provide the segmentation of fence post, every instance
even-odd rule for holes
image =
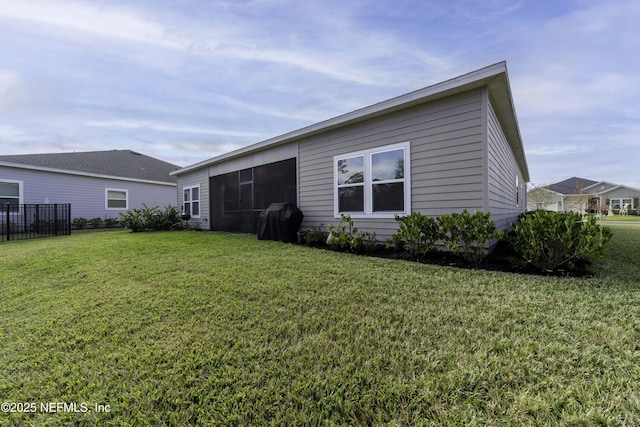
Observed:
[[[54,204],[54,231],[55,235],[58,235],[58,204]]]
[[[67,233],[65,234],[70,235],[71,233],[71,205],[69,204],[66,205],[67,221],[66,220],[67,228]]]
[[[35,205],[35,230],[34,230],[37,235],[40,231],[40,220],[39,209],[39,205]]]
[[[5,221],[6,227],[6,240],[9,241],[10,239],[10,204],[8,203],[6,203],[6,210],[7,208],[6,217],[6,223]]]

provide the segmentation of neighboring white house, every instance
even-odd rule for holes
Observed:
[[[129,150],[112,150],[106,151],[17,155],[0,155],[0,203],[12,205],[27,204],[54,204],[71,203],[71,218],[118,218],[120,213],[132,208],[140,208],[144,202],[147,206],[159,206],[163,208],[169,205],[176,205],[176,179],[169,174],[178,169],[178,166]]]
[[[639,207],[640,189],[604,181],[596,181],[577,177],[573,177],[547,186],[532,189],[528,194],[528,210],[548,210],[560,212],[572,211],[581,213],[635,215],[639,215]]]
[[[490,212],[498,228],[507,228],[526,208],[526,184],[529,180],[527,164],[515,112],[505,63],[501,62],[438,84],[376,104],[186,167],[172,173],[178,180],[178,202],[202,229],[249,232],[256,232],[259,214],[273,202],[293,202],[304,214],[304,226],[336,224],[342,214],[349,214],[359,229],[376,233],[379,239],[387,238],[397,230],[396,216],[416,211],[432,216],[464,210]],[[195,202],[198,212],[192,211]]]

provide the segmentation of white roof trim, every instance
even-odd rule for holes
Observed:
[[[542,190],[552,193],[562,196],[565,196],[565,194],[552,190],[548,188],[542,187],[536,187],[538,188],[533,188],[527,191],[527,193],[530,193],[535,191]]]
[[[616,187],[620,185],[617,185],[617,184],[605,181],[599,181],[601,182],[596,182],[596,183],[586,187],[583,189],[585,190],[598,186],[606,185],[610,185]]]
[[[132,182],[143,183],[176,187],[176,183],[165,182],[161,181],[147,180],[132,178],[118,176],[98,174],[86,172],[70,170],[45,167],[0,161],[0,166],[19,169],[34,170],[34,171],[56,173],[88,177],[123,181]]]
[[[616,185],[616,186],[609,189],[601,192],[600,194],[603,194],[608,193],[615,190],[621,189],[625,189],[629,190],[633,192],[640,193],[640,189],[623,185]]]
[[[489,85],[490,92],[496,91],[495,108],[502,121],[509,139],[513,144],[512,148],[524,176],[525,183],[530,180],[521,137],[518,126],[507,75],[506,62],[503,61],[443,82],[347,113],[264,141],[173,171],[170,175],[178,175],[209,166],[234,158],[306,137],[375,117],[412,106],[425,103],[449,96]]]

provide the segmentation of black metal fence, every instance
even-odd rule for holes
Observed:
[[[0,241],[16,240],[37,238],[71,234],[71,208],[70,204],[2,204],[0,207]]]

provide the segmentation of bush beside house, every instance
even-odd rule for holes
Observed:
[[[415,212],[405,216],[395,216],[400,228],[387,242],[386,247],[417,261],[425,261],[430,257],[455,256],[471,266],[480,265],[489,254],[489,248],[495,246],[508,247],[512,250],[505,258],[512,265],[527,264],[532,271],[559,273],[569,271],[577,272],[580,266],[604,256],[607,242],[611,239],[612,233],[608,228],[598,225],[596,217],[583,217],[575,212],[563,213],[544,211],[536,211],[521,215],[517,224],[512,224],[512,231],[497,231],[489,213],[477,212],[472,214],[465,210],[461,213],[447,214],[434,218]],[[321,246],[321,241],[325,239],[327,247],[334,250],[364,254],[371,254],[381,250],[381,246],[375,239],[375,234],[359,231],[349,216],[342,215],[338,226],[328,226],[325,232],[321,227],[304,229],[306,245]]]
[[[125,213],[120,213],[121,219],[121,224],[125,227],[131,229],[132,232],[172,230],[181,228],[181,216],[177,207],[169,205],[163,210],[157,206],[153,207],[147,207],[144,203],[142,208],[135,208],[130,210]]]

